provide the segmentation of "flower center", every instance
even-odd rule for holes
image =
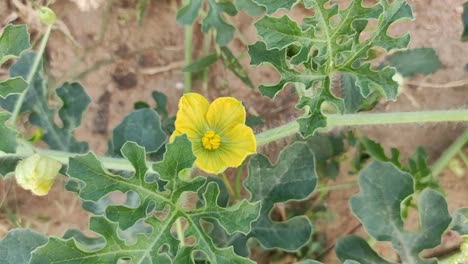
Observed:
[[[206,132],[203,137],[202,140],[202,144],[205,149],[210,150],[214,150],[219,148],[221,144],[221,137],[213,131],[211,130],[207,132]]]

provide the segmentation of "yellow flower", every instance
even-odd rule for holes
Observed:
[[[229,167],[236,167],[240,166],[247,156],[256,152],[256,143],[255,136],[251,128],[245,125],[246,117],[245,110],[242,103],[231,97],[225,97],[216,99],[211,105],[203,96],[195,93],[187,93],[179,100],[179,109],[176,117],[175,126],[175,130],[171,137],[172,142],[176,136],[186,134],[189,139],[192,143],[193,152],[196,157],[195,165],[202,170],[209,173],[217,174],[222,172]]]
[[[18,163],[15,170],[15,177],[18,184],[23,188],[32,192],[36,195],[43,196],[47,194],[52,186],[57,175],[61,167],[61,163],[55,160],[38,154],[34,154]]]

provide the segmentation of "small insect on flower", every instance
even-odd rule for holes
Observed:
[[[171,137],[171,142],[179,135],[186,134],[189,139],[192,143],[192,148],[193,152],[196,157],[195,165],[202,170],[209,173],[217,174],[222,172],[229,167],[236,167],[240,166],[247,156],[256,153],[256,140],[252,129],[245,125],[246,117],[246,112],[241,102],[231,97],[224,97],[216,99],[211,105],[203,96],[195,93],[187,93],[179,100],[179,109],[177,113],[175,124],[175,130]]]
[[[38,154],[34,154],[18,163],[15,170],[15,177],[18,184],[23,188],[30,191],[36,195],[41,196],[47,195],[61,167],[61,163],[55,160],[48,157],[42,156]]]

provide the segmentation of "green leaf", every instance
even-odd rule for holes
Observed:
[[[411,49],[402,51],[398,51],[391,55],[387,57],[387,61],[388,60],[391,66],[395,67],[400,74],[405,77],[410,77],[414,76],[418,74],[427,75],[434,73],[442,67],[442,64],[439,59],[434,49],[430,48],[418,48],[416,49]]]
[[[88,143],[77,141],[74,137],[74,130],[80,126],[84,113],[90,104],[91,100],[81,85],[77,83],[66,83],[61,87],[55,91],[57,95],[63,103],[58,112],[62,124],[58,126],[55,122],[56,109],[50,107],[48,103],[49,93],[47,89],[47,83],[43,76],[44,74],[42,67],[39,68],[31,83],[22,106],[20,113],[30,113],[29,118],[30,123],[42,129],[44,133],[43,140],[48,144],[50,149],[80,153],[84,152],[88,150]],[[27,78],[36,55],[33,53],[25,53],[10,69],[10,76],[17,77]],[[0,105],[5,109],[12,112],[19,95],[12,94],[5,99],[0,99]]]
[[[249,47],[249,53],[252,65],[270,64],[279,72],[281,79],[277,84],[266,86],[260,86],[260,90],[263,95],[272,98],[288,84],[297,83],[303,84],[306,89],[313,89],[313,95],[302,97],[299,107],[312,107],[306,116],[299,120],[301,134],[308,137],[318,128],[326,126],[326,117],[320,112],[321,103],[328,102],[333,104],[339,112],[343,113],[345,109],[343,102],[332,93],[332,82],[335,74],[347,74],[353,77],[362,97],[366,98],[375,93],[381,94],[387,99],[396,100],[398,85],[392,78],[395,73],[393,68],[386,67],[377,70],[372,68],[369,55],[373,49],[378,47],[388,52],[392,50],[405,48],[409,42],[409,35],[393,38],[387,35],[389,27],[401,19],[413,19],[412,10],[405,0],[387,1],[382,1],[370,7],[363,7],[363,0],[351,1],[350,5],[342,11],[337,5],[328,0],[304,0],[305,8],[314,10],[314,16],[304,19],[304,24],[300,25],[287,16],[277,17],[265,16],[254,24],[262,40]],[[378,20],[377,25],[369,32],[365,32],[367,39],[361,40],[369,20]]]
[[[3,30],[2,34],[0,37],[0,66],[9,59],[13,58],[17,58],[26,50],[31,49],[30,40],[30,36],[26,25],[10,25],[12,24],[6,26]]]
[[[12,264],[29,263],[31,256],[31,252],[37,248],[47,243],[47,238],[41,234],[35,232],[29,229],[15,229],[8,232],[6,236],[0,241],[0,256],[2,256],[1,262],[5,264]]]
[[[179,24],[187,26],[187,25],[191,25],[195,22],[198,17],[200,10],[202,6],[202,0],[188,0],[186,5],[177,11],[176,19]]]
[[[248,75],[247,71],[243,68],[239,61],[233,54],[229,48],[225,47],[221,47],[221,59],[224,65],[229,69],[243,82],[248,86],[253,89],[255,87],[254,86]]]
[[[76,231],[69,231],[63,239],[51,237],[47,244],[34,252],[30,263],[46,264],[51,263],[116,263],[120,260],[127,260],[131,259],[132,263],[181,263],[194,263],[195,252],[203,254],[209,263],[254,263],[248,259],[235,255],[232,248],[217,247],[205,231],[205,220],[214,219],[229,233],[248,233],[252,222],[258,218],[261,203],[250,203],[244,200],[229,208],[218,207],[219,186],[213,181],[206,185],[206,178],[200,177],[186,179],[186,171],[192,168],[195,158],[191,152],[191,144],[185,135],[177,138],[169,145],[162,161],[154,164],[153,169],[166,183],[162,192],[157,183],[148,179],[149,168],[145,159],[146,153],[143,148],[132,142],[127,142],[122,149],[123,156],[133,165],[134,173],[124,176],[107,172],[93,153],[71,158],[67,173],[72,180],[81,182],[76,187],[81,200],[98,202],[112,192],[121,192],[127,195],[128,200],[123,206],[107,205],[104,216],[90,218],[90,230],[98,234],[99,238],[89,238]],[[182,217],[187,223],[184,229],[184,238],[194,237],[195,242],[187,247],[179,247],[180,242],[172,232],[175,222]],[[202,196],[203,204],[197,209],[190,205],[190,193],[196,194],[205,185],[206,189]],[[164,215],[156,218],[156,212]]]
[[[212,54],[207,55],[200,59],[196,61],[189,65],[185,66],[182,70],[184,72],[199,72],[204,70],[213,64],[218,60],[218,56],[216,53],[212,53]]]
[[[132,141],[144,147],[148,153],[156,152],[163,146],[166,141],[166,135],[162,129],[160,118],[156,111],[149,109],[140,109],[131,113],[125,117],[121,124],[116,127],[113,131],[112,138],[109,143],[109,148],[108,152],[113,155],[119,155],[121,147],[128,141]]]
[[[137,5],[136,10],[137,20],[140,26],[144,25],[143,24],[144,18],[146,14],[148,6],[149,6],[150,0],[139,0]]]
[[[344,101],[345,113],[355,113],[360,111],[371,110],[373,109],[382,97],[378,92],[372,92],[369,96],[365,97],[360,93],[360,88],[356,84],[356,80],[353,76],[349,74],[343,73],[341,76],[341,89]]]
[[[6,178],[10,176],[10,173],[14,172],[17,164],[21,159],[18,157],[3,157],[1,158],[0,159],[0,177],[4,177]]]
[[[15,77],[17,78],[13,78],[0,82],[0,97],[5,99],[7,97],[12,94],[19,94],[23,92],[27,87],[28,85],[25,80],[21,77]]]
[[[464,31],[463,29],[462,37],[462,41],[468,41],[468,3],[464,3],[463,8],[462,20]]]
[[[264,248],[269,249],[278,248],[290,252],[295,252],[304,245],[311,239],[312,231],[312,225],[307,217],[303,216],[294,217],[283,222],[272,221],[270,215],[276,203],[285,203],[293,200],[298,201],[304,200],[312,193],[316,186],[317,179],[315,172],[314,157],[308,146],[304,143],[296,142],[284,149],[281,153],[276,164],[272,165],[266,156],[259,154],[255,155],[250,159],[248,167],[249,176],[244,183],[245,187],[251,194],[251,201],[261,201],[262,205],[260,216],[258,220],[252,225],[252,230],[247,236],[241,235],[235,236],[224,242],[234,246],[237,253],[243,255],[248,255],[248,249],[246,243],[249,238],[255,238]],[[218,241],[220,244],[224,241]],[[310,162],[303,162],[307,160]]]
[[[316,166],[316,170],[317,174],[320,178],[328,178],[334,180],[339,172],[339,157],[343,154],[344,150],[343,136],[325,135],[315,135],[309,138],[305,141],[309,147],[314,154]]]
[[[8,153],[16,153],[17,142],[16,138],[18,133],[17,131],[7,126],[7,124],[6,124],[10,118],[11,114],[4,112],[0,112],[0,133],[1,137],[0,144],[0,151]]]
[[[202,22],[202,30],[206,33],[211,29],[216,30],[216,43],[221,46],[225,46],[234,38],[235,27],[227,23],[223,17],[224,15],[233,16],[237,14],[237,9],[231,2],[223,0],[219,1],[213,0],[207,0],[208,4],[208,11]],[[198,17],[202,8],[202,0],[189,0],[177,13],[177,21],[182,25],[192,25]]]
[[[456,210],[453,216],[453,219],[451,225],[451,229],[457,232],[462,236],[468,235],[468,208],[461,208],[457,210]]]
[[[419,200],[419,211],[420,227],[417,232],[409,232],[404,229],[404,223],[401,217],[402,202],[414,192],[413,185],[413,180],[410,175],[400,170],[391,163],[374,162],[365,169],[363,171],[359,179],[361,192],[351,198],[350,204],[352,211],[361,222],[369,235],[378,241],[386,241],[391,242],[393,246],[399,253],[403,263],[438,263],[434,260],[427,260],[421,259],[419,255],[422,250],[432,248],[440,244],[441,237],[451,222],[451,218],[448,212],[447,203],[444,197],[439,193],[430,189],[425,189],[421,194]]]
[[[235,0],[234,3],[236,7],[238,10],[242,10],[244,11],[251,16],[258,16],[262,15],[266,12],[266,8],[265,7],[258,4],[252,0]]]
[[[281,9],[285,9],[290,10],[293,6],[297,4],[298,0],[252,0],[253,2],[266,8],[268,14],[272,14]]]
[[[216,43],[221,46],[226,46],[233,39],[235,30],[234,26],[227,23],[223,18],[223,13],[225,13],[229,16],[234,16],[237,14],[237,10],[235,6],[230,2],[224,1],[208,0],[209,10],[202,24],[202,28],[205,33],[209,31],[213,27],[216,31]]]
[[[378,255],[367,243],[363,238],[353,235],[339,239],[336,245],[336,252],[337,256],[342,263],[346,261],[352,260],[358,263],[363,264],[372,264],[376,263],[381,264],[392,264]]]

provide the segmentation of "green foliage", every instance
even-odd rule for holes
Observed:
[[[0,97],[4,99],[10,95],[13,94],[19,94],[23,92],[27,87],[28,85],[26,81],[21,77],[18,77],[9,79],[0,82]]]
[[[297,142],[289,146],[282,151],[276,164],[272,165],[266,157],[260,154],[255,155],[251,158],[248,166],[249,176],[244,183],[245,187],[250,193],[252,202],[260,201],[262,205],[260,216],[257,221],[253,223],[251,232],[246,235],[239,235],[232,237],[226,237],[225,241],[217,241],[222,245],[233,245],[236,252],[241,255],[248,256],[247,240],[254,237],[264,248],[269,249],[276,248],[291,252],[299,250],[304,245],[311,239],[312,231],[312,226],[308,218],[304,216],[297,216],[282,222],[273,221],[270,216],[276,203],[285,203],[292,200],[299,201],[306,199],[312,193],[315,188],[317,179],[315,172],[314,158],[312,153],[306,144]],[[222,235],[212,235],[213,238],[218,238]],[[309,162],[304,162],[304,160],[309,160]]]
[[[220,56],[222,61],[224,65],[234,73],[242,82],[248,86],[253,89],[255,87],[254,86],[248,75],[247,71],[243,68],[239,61],[234,55],[229,48],[225,47],[221,47],[220,49],[221,53]]]
[[[313,136],[306,139],[307,144],[314,154],[315,161],[316,165],[316,172],[320,178],[328,178],[334,180],[338,176],[339,170],[339,157],[344,153],[344,147],[343,136],[339,136],[329,135],[327,136],[318,134]]]
[[[80,126],[84,112],[86,111],[91,101],[81,85],[77,83],[66,83],[55,91],[56,95],[60,98],[63,104],[57,112],[63,125],[57,125],[55,122],[56,109],[50,108],[48,103],[50,95],[47,89],[47,82],[44,76],[43,70],[41,67],[36,73],[28,89],[25,100],[20,111],[22,113],[30,113],[29,118],[30,123],[42,129],[44,132],[43,140],[48,144],[50,149],[80,153],[84,152],[88,150],[88,144],[83,142],[78,142],[73,135],[76,128]],[[21,57],[19,61],[10,68],[10,76],[17,77],[27,78],[35,57],[35,53],[26,53]],[[18,98],[18,94],[13,94],[4,99],[0,99],[0,106],[11,112]]]
[[[216,30],[216,42],[221,46],[225,46],[233,39],[235,28],[226,22],[223,16],[225,14],[229,16],[233,16],[237,14],[237,9],[231,2],[227,1],[206,0],[208,4],[208,11],[202,22],[202,28],[205,33],[212,29]],[[177,21],[183,25],[192,25],[198,17],[203,5],[203,0],[189,0],[186,5],[181,8],[177,13]]]
[[[31,252],[37,248],[47,243],[48,238],[40,234],[29,229],[12,229],[0,242],[0,254],[2,263],[16,263],[20,264],[25,263],[29,263],[31,256]]]
[[[17,143],[16,139],[17,135],[17,131],[9,127],[8,128],[7,122],[10,117],[10,113],[0,112],[0,133],[1,137],[0,144],[0,151],[8,153],[15,153],[16,151]]]
[[[182,70],[184,72],[200,72],[207,68],[213,64],[218,60],[218,54],[214,53],[207,55],[189,65],[185,66]]]
[[[442,64],[439,59],[434,49],[430,48],[418,48],[416,49],[411,49],[402,51],[398,51],[391,55],[387,57],[387,61],[388,60],[391,66],[395,67],[400,74],[405,77],[410,77],[414,76],[418,74],[427,75],[434,73],[442,67]]]
[[[147,109],[140,109],[133,112],[124,118],[123,122],[116,127],[113,131],[112,138],[109,143],[109,148],[108,153],[112,155],[120,155],[120,150],[127,141],[135,142],[141,146],[145,147],[145,148],[148,153],[152,153],[158,151],[164,144],[166,140],[166,135],[161,127],[161,122],[158,113],[154,110],[145,108]]]
[[[3,30],[2,34],[0,37],[0,66],[5,62],[10,59],[19,57],[22,53],[30,48],[30,38],[27,27],[26,25],[7,25]]]
[[[454,214],[453,219],[451,225],[451,229],[457,232],[461,235],[464,236],[468,235],[468,208],[459,208]]]
[[[445,199],[441,194],[431,189],[425,189],[421,194],[419,198],[419,210],[420,227],[417,232],[409,232],[404,229],[404,223],[401,216],[402,212],[401,207],[402,203],[414,192],[413,181],[411,176],[390,163],[374,162],[364,169],[359,179],[361,192],[351,198],[350,205],[352,211],[361,222],[369,235],[378,241],[390,241],[399,254],[403,263],[437,263],[436,260],[423,260],[419,255],[422,250],[432,248],[440,244],[442,235],[448,227],[451,221],[447,206]],[[346,241],[341,242],[344,246]]]
[[[370,264],[374,263],[383,264],[390,264],[390,262],[386,261],[375,252],[367,243],[363,238],[353,235],[351,235],[340,239],[336,246],[336,254],[339,259],[342,263],[351,260],[357,261],[357,263],[364,264]]]
[[[265,7],[258,4],[253,0],[235,0],[234,3],[237,9],[240,10],[244,11],[247,13],[251,16],[258,16],[262,15],[266,12],[266,8]]]
[[[353,76],[349,74],[343,73],[341,76],[341,90],[343,95],[344,105],[344,113],[354,113],[362,111],[369,110],[373,109],[382,97],[381,94],[375,91],[370,94],[369,96],[365,97],[361,94],[360,89],[356,84],[356,80]]]
[[[433,177],[431,169],[429,168],[427,152],[420,146],[413,155],[409,158],[407,165],[400,163],[400,154],[398,149],[392,148],[390,157],[386,155],[385,151],[380,144],[366,137],[361,137],[354,143],[357,149],[355,158],[353,161],[353,167],[352,171],[357,172],[361,170],[367,160],[370,158],[383,162],[390,162],[401,170],[402,170],[410,174],[413,178],[415,186],[414,187],[417,192],[423,191],[426,188],[431,188],[442,191],[442,189],[437,180]]]
[[[462,35],[462,41],[468,41],[468,2],[463,5],[463,8],[464,6],[462,17],[463,28],[464,28]]]
[[[63,239],[51,237],[47,244],[34,252],[30,263],[54,263],[58,262],[75,263],[116,263],[120,260],[129,259],[136,263],[194,263],[195,252],[202,252],[205,259],[211,263],[253,263],[248,259],[235,255],[232,249],[216,247],[205,231],[204,219],[215,219],[229,234],[249,232],[251,223],[257,219],[261,203],[250,203],[244,200],[229,208],[218,207],[219,187],[215,182],[206,183],[206,177],[185,178],[186,171],[191,169],[195,158],[191,152],[191,142],[184,136],[175,138],[174,143],[169,144],[163,161],[154,164],[153,169],[166,183],[162,192],[158,191],[159,187],[156,181],[148,181],[148,168],[145,161],[146,153],[143,148],[132,142],[126,143],[122,148],[122,155],[133,165],[135,172],[130,176],[120,176],[104,170],[95,155],[91,153],[71,159],[67,173],[74,181],[80,182],[79,197],[85,201],[98,201],[112,192],[133,193],[137,195],[139,203],[135,203],[135,208],[118,205],[110,205],[105,210],[105,216],[93,216],[90,220],[90,229],[102,237],[96,239],[86,238],[77,231],[70,232]],[[187,223],[184,232],[184,238],[192,237],[197,241],[191,245],[180,246],[180,241],[175,238],[171,230],[177,219],[184,219]],[[205,185],[202,206],[192,209],[187,195],[198,192]],[[156,212],[164,214],[161,218],[154,216]]]
[[[412,11],[405,0],[397,0],[392,2],[382,1],[370,7],[362,7],[362,0],[352,1],[347,9],[341,11],[335,3],[330,8],[324,7],[331,2],[327,0],[305,0],[305,7],[315,11],[315,16],[305,19],[303,25],[299,25],[287,16],[277,18],[266,16],[259,20],[255,25],[258,34],[262,40],[249,47],[249,52],[252,65],[270,64],[281,74],[281,79],[277,84],[260,86],[260,90],[263,95],[272,98],[288,84],[293,83],[301,83],[308,89],[313,89],[313,95],[302,97],[297,108],[307,108],[311,110],[299,121],[301,133],[305,136],[312,135],[317,128],[326,126],[326,119],[319,107],[325,102],[331,102],[341,114],[345,109],[344,101],[333,94],[331,81],[337,73],[347,74],[353,77],[362,97],[367,98],[373,93],[378,93],[388,99],[396,100],[398,85],[392,78],[395,73],[394,69],[386,67],[379,70],[373,69],[368,61],[373,49],[379,47],[388,52],[394,49],[405,48],[409,41],[409,35],[393,38],[387,35],[388,28],[400,19],[413,19]],[[369,38],[363,41],[360,39],[370,20],[378,20],[378,24],[372,32]],[[339,22],[334,22],[333,17],[338,18]]]
[[[136,12],[137,20],[140,26],[144,25],[143,24],[144,18],[146,14],[148,6],[149,6],[150,2],[150,0],[139,0],[136,7]]]
[[[265,8],[268,14],[272,14],[281,9],[285,9],[290,10],[297,2],[298,4],[298,0],[252,0],[255,4],[261,6]]]

